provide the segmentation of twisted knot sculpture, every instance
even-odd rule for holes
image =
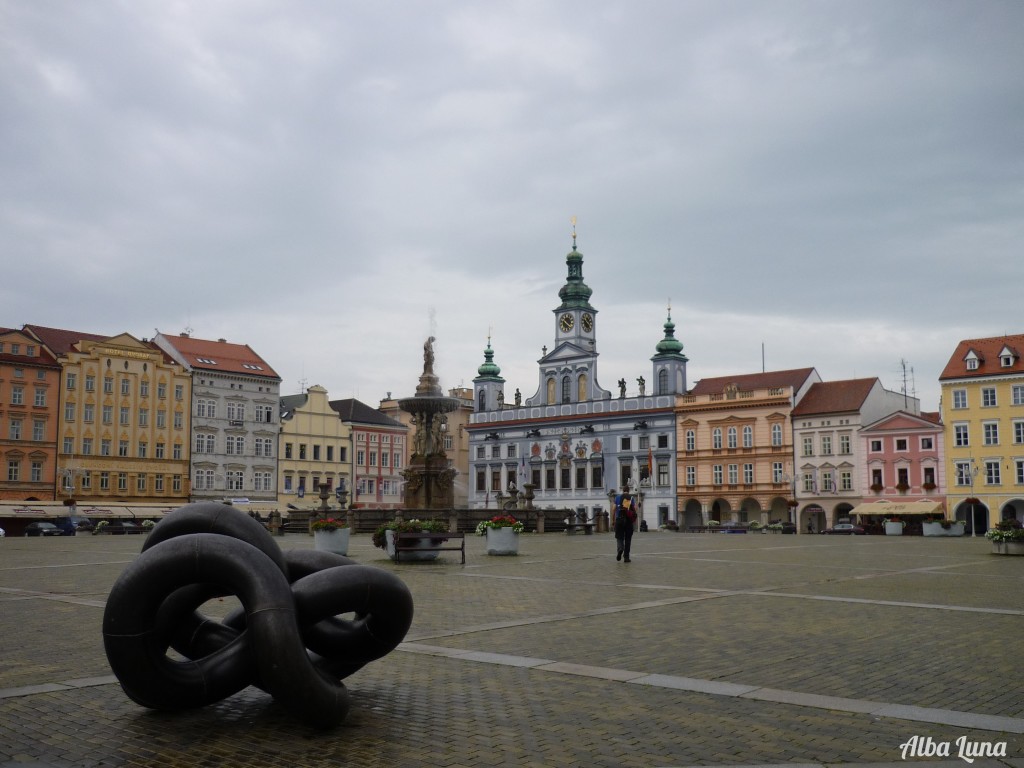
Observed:
[[[127,695],[141,706],[168,711],[195,708],[219,701],[253,684],[269,693],[296,716],[315,727],[328,728],[343,721],[350,707],[349,694],[340,680],[396,648],[412,624],[413,605],[410,591],[397,577],[381,569],[359,565],[347,557],[315,550],[282,550],[258,521],[226,505],[205,502],[186,505],[168,514],[150,533],[140,556],[121,574],[109,595],[103,619],[104,646],[110,666]],[[236,594],[243,606],[219,622],[197,611],[209,599]],[[184,659],[167,656],[170,647]]]

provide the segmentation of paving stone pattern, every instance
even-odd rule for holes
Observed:
[[[1005,746],[1006,759],[975,760],[971,768],[1024,767],[1024,676],[1015,672],[1024,622],[1024,558],[996,557],[980,539],[680,534],[653,532],[635,536],[633,563],[615,562],[611,536],[523,535],[519,557],[487,557],[482,539],[468,538],[466,566],[450,555],[430,563],[392,563],[362,535],[355,535],[350,553],[356,560],[398,573],[413,591],[417,611],[406,644],[347,679],[354,706],[345,724],[326,732],[310,729],[253,687],[205,709],[181,713],[149,712],[127,699],[111,674],[102,650],[101,611],[110,587],[142,545],[138,537],[89,536],[0,540],[0,768],[124,766],[555,766],[869,766],[901,763],[901,745],[915,736],[952,745],[952,757],[924,760],[937,768],[969,765],[956,757],[956,739]],[[312,547],[306,535],[279,538],[283,547]],[[217,617],[236,603],[229,597],[206,606]]]

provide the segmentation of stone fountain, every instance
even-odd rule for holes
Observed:
[[[410,509],[446,510],[454,508],[454,479],[457,471],[451,467],[444,449],[444,439],[447,429],[447,414],[457,409],[461,403],[458,399],[444,395],[433,369],[434,359],[433,343],[437,340],[431,335],[424,344],[424,364],[415,395],[398,401],[399,408],[411,415],[414,430],[412,455],[408,467],[400,473],[406,479],[405,506]]]

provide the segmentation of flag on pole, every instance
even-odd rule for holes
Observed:
[[[652,486],[654,485],[653,472],[653,453],[651,448],[649,447],[647,460],[647,464],[648,476],[650,479]]]

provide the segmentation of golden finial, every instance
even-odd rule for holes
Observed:
[[[572,226],[573,250],[577,249],[576,248],[576,224],[577,218],[575,215],[570,217],[570,219]]]

